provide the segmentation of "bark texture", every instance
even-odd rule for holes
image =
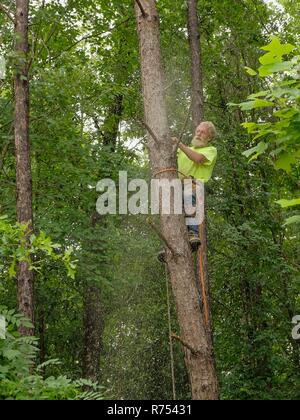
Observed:
[[[28,26],[29,0],[16,0],[15,33],[15,49],[17,57],[16,74],[14,83],[15,101],[15,113],[14,118],[15,140],[16,174],[16,186],[17,216],[19,223],[28,224],[26,240],[26,247],[33,229],[32,192],[32,180],[30,154],[29,127],[29,92],[28,69]],[[17,280],[18,286],[18,310],[33,322],[34,318],[33,289],[33,272],[29,270],[29,265],[25,262],[21,262],[18,266]],[[21,327],[20,332],[25,335],[32,335],[34,330]]]

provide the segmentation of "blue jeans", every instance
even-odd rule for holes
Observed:
[[[197,201],[196,198],[196,191],[193,191],[192,194],[183,194],[184,204],[187,206],[191,206],[195,208],[196,208]],[[195,224],[189,225],[191,224],[187,224],[188,233],[191,234],[198,236],[199,236],[199,225]],[[191,217],[192,216],[185,215],[186,219]]]

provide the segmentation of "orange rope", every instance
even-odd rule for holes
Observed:
[[[203,252],[203,241],[204,237],[203,230],[203,224],[206,221],[202,221],[204,222],[199,226],[199,235],[201,238],[201,244],[199,248],[198,254],[199,266],[200,275],[200,279],[204,309],[204,319],[206,327],[210,326],[209,325],[209,307],[206,292],[205,282],[205,278],[203,266],[203,261],[204,257]],[[203,206],[205,206],[205,201],[204,199]]]
[[[203,258],[202,245],[201,243],[198,254],[199,263],[200,267],[199,266],[200,274],[200,278],[202,293],[204,309],[204,315],[205,325],[208,326],[209,322],[209,311],[206,293],[205,286],[205,282],[203,266]],[[200,232],[201,226],[200,224],[199,228],[199,232]]]

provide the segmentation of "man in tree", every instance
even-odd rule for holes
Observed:
[[[186,211],[188,208],[196,209],[196,192],[197,182],[207,183],[211,179],[217,158],[217,148],[208,144],[216,137],[216,129],[213,123],[209,122],[202,122],[197,128],[190,147],[180,142],[178,146],[178,172],[181,180],[188,179],[193,179],[193,188],[191,194],[184,194],[184,202]],[[187,224],[190,242],[193,251],[195,251],[201,243],[199,236],[199,224]],[[165,251],[163,250],[159,252],[158,257],[160,261],[165,261]],[[174,145],[178,143],[177,138],[173,138]],[[193,215],[189,214],[189,218]]]

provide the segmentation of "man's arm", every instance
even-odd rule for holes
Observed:
[[[197,164],[202,164],[206,162],[207,160],[207,158],[203,155],[194,151],[187,146],[182,143],[179,143],[179,149],[181,149],[186,155],[190,160]]]

